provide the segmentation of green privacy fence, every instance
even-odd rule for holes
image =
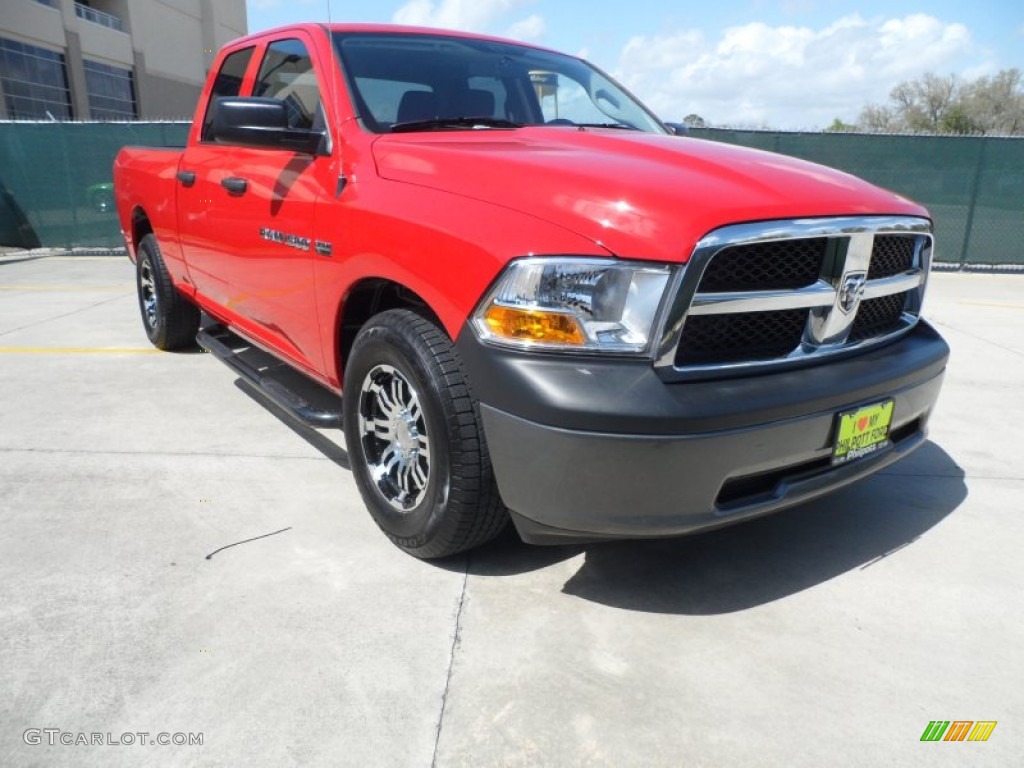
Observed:
[[[929,136],[900,136],[693,129],[690,136],[770,150],[837,167],[925,204],[935,219],[938,260],[963,264],[1024,265],[1024,138]],[[125,145],[182,146],[188,134],[189,123],[48,123],[0,122],[0,245],[19,247],[119,247],[123,245],[111,201],[111,166],[118,149]]]
[[[190,123],[118,123],[0,122],[0,245],[27,248],[122,247],[123,243],[112,201],[112,162],[119,149],[126,145],[165,146],[184,146]]]
[[[936,260],[961,264],[1024,265],[1024,138],[803,133],[709,129],[693,129],[690,136],[768,150],[839,168],[926,205],[935,221]]]

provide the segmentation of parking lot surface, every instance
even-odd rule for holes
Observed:
[[[881,474],[814,503],[740,526],[678,540],[557,548],[528,548],[511,535],[468,555],[430,564],[403,555],[373,526],[349,474],[342,436],[295,426],[209,354],[155,352],[141,331],[130,263],[123,257],[6,258],[0,259],[0,760],[3,766],[547,766],[1011,766],[1024,755],[1024,461],[1021,457],[1024,374],[1024,276],[934,273],[925,311],[953,347],[946,382],[925,448]],[[921,742],[923,731],[933,721],[997,721],[988,742]],[[190,737],[202,744],[150,743]]]

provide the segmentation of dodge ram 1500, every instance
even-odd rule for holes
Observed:
[[[135,265],[142,322],[152,344],[167,350],[199,343],[236,367],[284,409],[313,426],[342,428],[355,481],[375,522],[400,548],[419,557],[442,557],[489,541],[511,520],[525,542],[550,543],[679,535],[733,523],[811,499],[883,468],[923,444],[949,353],[945,342],[920,316],[933,247],[930,217],[920,205],[838,171],[786,157],[673,134],[654,114],[610,77],[578,58],[533,46],[469,34],[393,26],[304,24],[256,34],[230,43],[216,56],[184,150],[125,148],[115,160],[116,203],[123,236]],[[275,356],[331,393],[335,407],[318,407],[272,376],[246,365],[224,340],[227,332]]]

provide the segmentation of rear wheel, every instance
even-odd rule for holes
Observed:
[[[450,339],[432,322],[409,310],[389,310],[371,318],[355,339],[345,371],[344,428],[352,470],[363,499],[376,523],[397,546],[419,558],[437,558],[469,549],[496,537],[508,520],[498,494],[480,424],[479,415]]]
[[[153,234],[148,234],[140,240],[136,265],[136,278],[139,303],[143,323],[147,336],[156,347],[163,350],[172,350],[194,345],[201,318],[200,310],[184,298],[175,288],[164,264],[156,238]]]

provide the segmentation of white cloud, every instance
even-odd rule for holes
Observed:
[[[941,74],[991,69],[992,62],[974,46],[969,30],[960,23],[947,23],[927,14],[913,14],[902,18],[866,20],[858,15],[847,16],[822,29],[793,26],[770,26],[757,22],[726,29],[716,40],[708,40],[700,30],[686,30],[647,37],[634,37],[625,45],[617,65],[618,77],[665,119],[676,120],[695,111],[711,123],[799,128],[825,127],[837,116],[852,122],[866,103],[885,102],[893,85],[931,71]]]
[[[531,0],[438,0],[409,0],[392,15],[394,23],[474,31],[485,31],[495,22],[511,11],[531,2]]]
[[[536,41],[542,39],[546,30],[545,19],[536,13],[513,24],[504,31],[504,36],[518,40],[531,41]]]

